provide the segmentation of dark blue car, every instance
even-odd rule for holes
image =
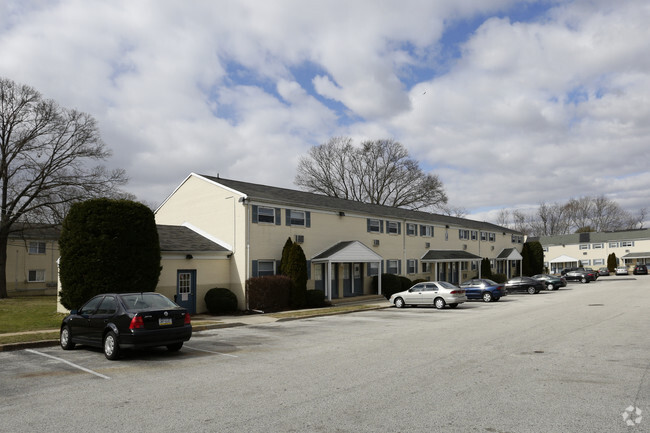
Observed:
[[[503,284],[499,284],[489,279],[484,279],[474,278],[476,279],[471,279],[460,284],[461,288],[465,289],[467,299],[483,299],[484,302],[498,301],[502,297],[507,295],[507,292]]]

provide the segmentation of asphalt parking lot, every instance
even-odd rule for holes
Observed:
[[[129,353],[120,361],[107,361],[100,350],[81,348],[71,351],[50,347],[0,353],[0,431],[114,431],[117,427],[133,431],[190,432],[333,432],[609,432],[650,431],[650,332],[650,278],[646,277],[604,277],[590,284],[571,283],[560,291],[510,295],[495,303],[469,302],[455,310],[428,308],[385,309],[333,316],[204,331],[195,334],[179,353],[168,353],[165,349]]]

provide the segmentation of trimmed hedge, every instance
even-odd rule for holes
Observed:
[[[204,299],[209,312],[214,315],[222,313],[228,313],[237,311],[238,301],[236,295],[226,288],[212,288],[205,294]]]
[[[381,275],[382,293],[388,300],[392,294],[406,290],[412,286],[412,281],[408,278],[392,274],[387,274],[385,273]],[[374,276],[372,282],[372,286],[374,290],[378,293],[378,281],[377,276]]]
[[[250,310],[260,310],[266,312],[274,312],[288,309],[290,305],[290,295],[293,282],[289,277],[280,275],[274,275],[274,276],[254,277],[247,280],[246,285],[248,293],[248,301]]]
[[[507,282],[508,279],[506,275],[504,274],[493,274],[490,279],[497,283],[502,284],[506,282]]]
[[[315,308],[328,306],[330,304],[325,299],[325,295],[324,291],[320,290],[308,290],[305,292],[306,306],[308,308]]]

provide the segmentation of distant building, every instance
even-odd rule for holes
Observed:
[[[607,258],[613,252],[621,265],[632,266],[639,264],[650,264],[650,229],[638,229],[619,231],[580,233],[532,238],[528,240],[538,240],[543,247],[545,265],[551,273],[559,273],[563,268],[580,266],[597,268],[607,266]]]

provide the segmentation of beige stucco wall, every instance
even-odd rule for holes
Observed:
[[[207,311],[204,299],[206,293],[209,289],[217,287],[226,288],[232,290],[230,280],[230,260],[224,257],[218,258],[210,256],[204,256],[194,255],[193,259],[187,259],[180,257],[164,257],[161,261],[162,270],[156,292],[160,293],[173,300],[177,290],[177,271],[182,270],[196,270],[196,313],[203,313]]]
[[[7,281],[8,296],[44,295],[52,295],[57,293],[57,276],[56,261],[59,256],[58,242],[51,240],[45,240],[31,239],[27,240],[17,239],[9,239],[7,250],[7,261],[6,265]],[[29,241],[45,242],[46,246],[45,254],[29,254]],[[28,282],[28,275],[30,270],[44,270],[45,280],[41,282]]]

